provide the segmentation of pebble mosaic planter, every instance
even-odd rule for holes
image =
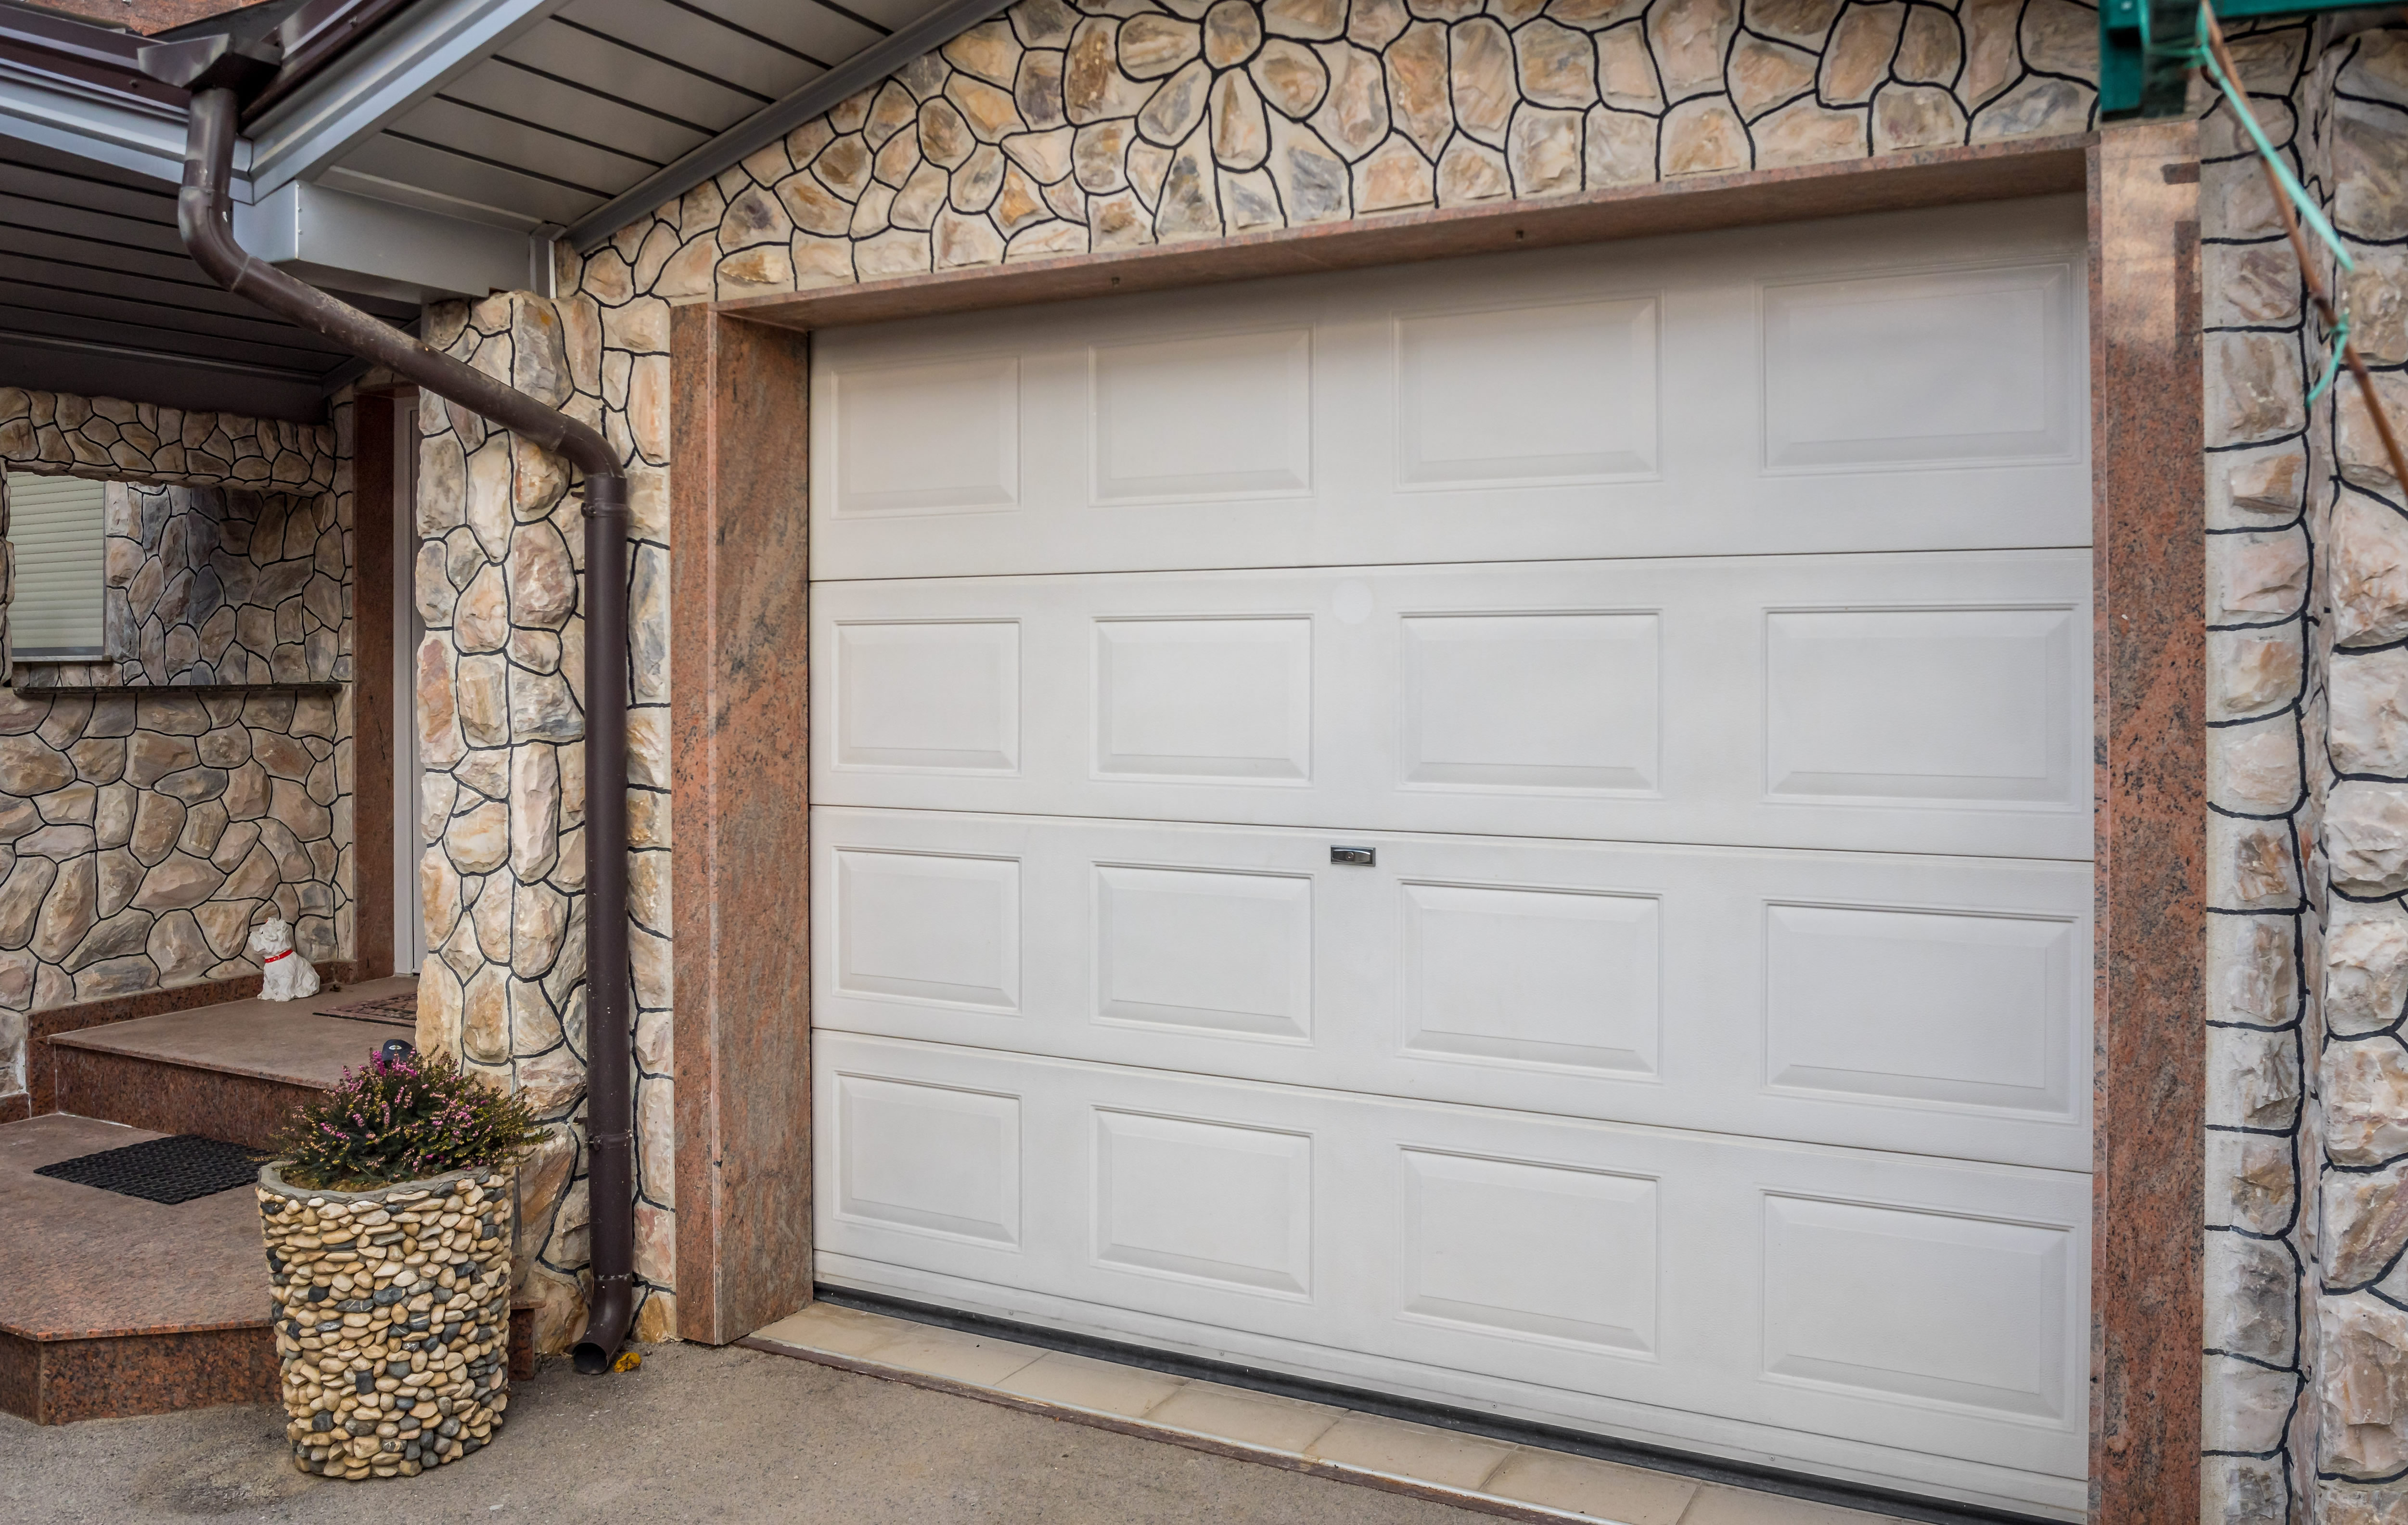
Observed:
[[[258,1193],[273,1290],[272,1316],[294,1464],[303,1472],[353,1479],[413,1475],[480,1450],[502,1424],[507,1403],[514,1172],[505,1169],[468,1171],[366,1192],[314,1190],[286,1184],[271,1164],[261,1171]]]

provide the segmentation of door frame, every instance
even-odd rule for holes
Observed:
[[[808,432],[794,417],[809,397],[809,335],[818,328],[1484,253],[2079,191],[2088,193],[2092,395],[2096,910],[2090,1470],[2092,1519],[2191,1525],[2198,1516],[2201,1435],[2205,925],[2204,484],[2196,126],[2184,122],[1667,182],[1533,202],[1368,217],[1344,223],[681,307],[671,323],[672,762],[678,1326],[682,1338],[724,1345],[803,1306],[812,1295],[808,800],[792,781],[809,753]]]

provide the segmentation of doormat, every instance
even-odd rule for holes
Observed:
[[[337,1007],[318,1009],[314,1014],[411,1029],[415,1029],[418,997],[413,991]]]
[[[256,1183],[260,1167],[272,1154],[195,1135],[178,1135],[98,1152],[37,1168],[34,1173],[168,1205],[178,1204]]]

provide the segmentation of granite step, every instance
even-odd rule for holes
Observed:
[[[255,1147],[266,1147],[294,1108],[337,1083],[345,1070],[358,1067],[390,1039],[412,1036],[406,1021],[328,1013],[414,991],[415,976],[403,975],[353,984],[303,1001],[274,1002],[252,999],[157,1014],[59,1034],[49,1038],[57,1111],[166,1133],[194,1133]]]
[[[254,1192],[239,1187],[171,1206],[34,1173],[40,1166],[162,1137],[155,1131],[82,1116],[51,1114],[0,1126],[0,1409],[40,1424],[127,1417],[231,1403],[265,1403],[278,1399],[278,1365],[268,1320],[269,1287]],[[530,1375],[534,1366],[532,1306],[512,1306],[509,1360],[514,1375]]]
[[[40,1166],[161,1136],[108,1121],[52,1114],[0,1127],[0,1217],[10,1229],[0,1240],[0,1408],[41,1424],[154,1413],[222,1403],[270,1402],[277,1393],[277,1363],[266,1317],[267,1290],[254,1197],[236,1189],[171,1206],[34,1174]]]

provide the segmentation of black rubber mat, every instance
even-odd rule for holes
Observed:
[[[165,1204],[178,1204],[255,1183],[261,1164],[273,1156],[246,1147],[194,1135],[179,1135],[91,1154],[37,1168],[35,1173]]]

